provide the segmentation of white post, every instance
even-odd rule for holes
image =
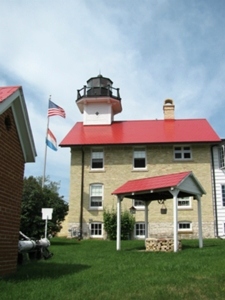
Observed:
[[[48,219],[48,215],[45,221],[45,238],[47,238],[47,227]]]
[[[47,238],[47,232],[48,220],[51,220],[52,218],[53,208],[42,208],[42,219],[45,220],[45,238]]]
[[[177,200],[177,196],[179,192],[179,190],[172,190],[170,191],[173,196],[173,222],[174,227],[173,231],[174,239],[174,252],[177,252],[178,250],[178,217]]]
[[[203,248],[203,244],[202,229],[202,220],[201,205],[201,198],[198,194],[197,196],[196,199],[197,197],[198,209],[198,223],[199,239],[199,248]]]
[[[148,238],[148,211],[149,201],[145,201],[145,238]]]
[[[122,197],[121,199],[118,195],[117,197],[117,239],[116,250],[121,250],[121,205]]]

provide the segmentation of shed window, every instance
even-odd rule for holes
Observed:
[[[222,201],[222,205],[225,206],[225,184],[222,184],[221,187]]]
[[[224,149],[224,145],[222,145],[219,149],[219,161],[220,167],[221,169],[225,168],[225,162],[224,153],[225,155]]]

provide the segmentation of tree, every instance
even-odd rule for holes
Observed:
[[[42,220],[42,208],[53,208],[52,220],[48,220],[48,234],[55,235],[62,228],[61,224],[65,217],[68,211],[68,204],[64,201],[63,196],[59,196],[58,190],[59,188],[59,183],[52,182],[47,178],[44,186],[42,189],[40,176],[36,178],[32,176],[24,179],[23,193],[22,197],[21,216],[20,230],[26,235],[34,238],[39,239],[44,236],[45,226],[45,220]]]

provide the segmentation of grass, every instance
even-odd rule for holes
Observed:
[[[225,240],[210,239],[204,240],[204,248],[198,249],[198,240],[182,240],[183,250],[177,253],[155,253],[140,251],[144,249],[144,241],[122,241],[122,251],[116,251],[116,242],[112,241],[88,240],[79,241],[72,239],[52,238],[50,250],[55,254],[51,259],[34,262],[28,262],[19,267],[15,275],[0,280],[0,300],[26,299],[71,300],[76,299],[89,300],[102,300],[153,299],[174,299],[225,299]]]

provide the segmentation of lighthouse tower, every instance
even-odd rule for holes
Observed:
[[[83,115],[83,125],[110,125],[114,118],[114,116],[122,111],[121,100],[119,92],[119,89],[112,86],[113,82],[108,78],[98,75],[100,76],[90,78],[85,86],[81,89],[77,91],[77,98],[76,103],[80,111]]]

